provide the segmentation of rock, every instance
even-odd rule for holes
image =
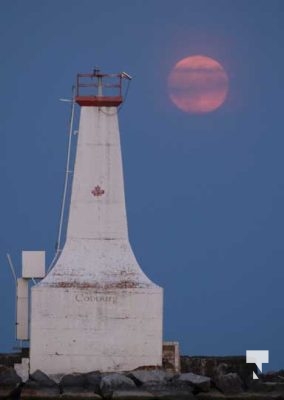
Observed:
[[[47,388],[49,387],[58,388],[58,385],[44,373],[40,370],[36,370],[33,374],[30,375],[30,380],[31,380],[37,383],[42,387],[46,387]]]
[[[236,373],[227,373],[227,374],[216,376],[214,380],[215,384],[217,388],[218,389],[225,394],[235,394],[242,393],[243,391],[243,385],[241,380],[238,374]]]
[[[58,398],[60,394],[59,388],[55,383],[55,386],[44,386],[42,385],[38,382],[31,379],[29,379],[25,384],[22,389],[20,398],[23,399],[27,400],[32,399],[43,399]]]
[[[128,391],[126,390],[136,389],[136,386],[134,382],[128,377],[124,375],[117,373],[109,373],[111,374],[104,375],[101,380],[100,385],[100,389],[101,393],[104,398],[109,398],[111,397],[113,392],[119,390]]]
[[[32,399],[41,398],[43,399],[47,398],[58,397],[60,393],[59,386],[43,372],[37,369],[33,374],[30,375],[30,379],[26,382],[22,389],[21,394],[21,399]]]
[[[73,373],[75,374],[68,374],[62,377],[59,384],[60,390],[61,393],[66,397],[74,395],[79,395],[79,393],[81,393],[85,391],[87,384],[87,380],[85,374]]]
[[[15,370],[11,367],[7,367],[2,365],[0,365],[0,387],[5,386],[16,386],[16,385],[21,383],[22,382],[20,377],[16,374]]]
[[[192,373],[183,373],[178,377],[177,381],[184,383],[186,383],[194,387],[195,391],[200,392],[198,391],[206,392],[210,390],[211,384],[211,378],[207,377],[208,376],[203,376]]]
[[[126,390],[128,391],[122,390],[117,390],[112,393],[112,400],[151,400],[155,397],[152,394],[146,391],[140,390]]]
[[[246,356],[194,356],[196,357],[188,356],[181,356],[181,372],[185,373],[188,372],[192,372],[203,376],[207,376],[213,379],[216,374],[216,368],[221,364],[226,367],[226,371],[224,373],[234,372],[238,374],[246,386],[249,387],[251,381],[253,376],[253,371],[257,372],[256,364],[250,363],[246,363]]]
[[[88,398],[101,399],[100,392],[100,384],[102,377],[99,372],[95,371],[96,372],[92,372],[84,374],[70,374],[63,376],[60,382],[60,387],[62,395],[65,399],[69,398],[77,398],[75,399],[84,398]]]
[[[14,398],[18,399],[21,391],[20,383],[19,385],[18,383],[17,387],[11,387],[7,386],[3,387],[0,387],[0,400],[14,399]]]
[[[151,370],[137,370],[131,371],[128,375],[138,386],[151,383],[157,383],[162,384],[160,383],[165,383],[174,376],[174,373],[165,371],[160,369],[155,369]]]
[[[225,375],[227,373],[232,371],[229,371],[229,368],[227,364],[226,363],[222,363],[220,364],[219,364],[215,367],[213,371],[215,377],[216,376]]]
[[[11,367],[0,365],[0,399],[9,398],[11,398],[19,392],[22,381],[20,377],[16,374],[15,370]]]
[[[102,378],[101,372],[95,371],[93,372],[92,372],[85,374],[86,382],[86,388],[89,390],[98,394],[100,394],[100,385]]]
[[[59,385],[62,390],[63,390],[66,388],[73,388],[77,387],[78,388],[82,388],[86,387],[87,383],[86,375],[85,374],[73,373],[75,374],[70,374],[64,375],[60,381]]]

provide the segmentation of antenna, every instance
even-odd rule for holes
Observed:
[[[71,108],[68,137],[67,155],[66,166],[64,186],[60,216],[57,239],[56,244],[56,251],[53,259],[47,271],[48,272],[50,271],[58,257],[61,252],[61,242],[63,223],[64,215],[65,213],[66,199],[70,172],[70,166],[71,146],[72,142],[73,124],[74,120],[75,100],[75,85],[72,88],[72,99],[60,98],[60,101],[72,103]]]
[[[123,71],[121,74],[121,76],[128,79],[128,80],[132,80],[132,76],[127,73]]]
[[[14,266],[12,262],[11,256],[8,252],[6,255],[10,269],[12,273],[14,279],[15,285],[15,318],[17,321],[17,278]],[[15,325],[15,338],[17,341],[17,322]]]
[[[6,254],[6,255],[8,262],[10,268],[15,282],[16,285],[17,283],[17,277],[16,275],[14,266],[12,262],[11,257],[9,253]]]
[[[71,103],[72,101],[72,99],[60,98],[59,100],[63,102],[67,102]]]

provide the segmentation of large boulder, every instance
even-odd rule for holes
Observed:
[[[85,374],[85,380],[86,387],[88,390],[98,394],[100,394],[100,385],[102,378],[102,376],[100,372],[98,371],[94,371]]]
[[[48,376],[40,370],[36,370],[35,372],[30,375],[30,380],[35,382],[42,387],[51,388],[58,388],[58,385]]]
[[[60,390],[62,394],[61,397],[65,399],[72,398],[79,399],[83,398],[94,399],[101,399],[100,393],[100,389],[101,375],[99,372],[91,372],[89,373],[80,374],[78,373],[70,374],[63,376],[60,382]]]
[[[0,386],[7,386],[16,385],[22,382],[20,377],[16,374],[15,370],[11,367],[7,367],[2,365],[0,365]]]
[[[194,388],[194,392],[208,392],[210,389],[211,385],[211,381],[210,377],[199,375],[192,373],[183,373],[177,378],[177,382],[181,384],[187,384],[193,387]]]
[[[116,373],[111,373],[103,376],[100,383],[100,391],[103,397],[109,399],[112,395],[114,391],[122,390],[125,391],[136,389],[136,386],[132,379],[122,374]]]
[[[39,399],[37,398],[43,399],[54,398],[58,397],[60,393],[59,386],[43,372],[37,369],[32,375],[31,373],[29,380],[25,382],[21,392],[21,399],[27,399],[25,400],[34,399]]]
[[[31,379],[29,379],[24,385],[21,391],[21,395],[20,398],[25,400],[36,399],[41,399],[58,398],[60,394],[59,388],[56,384],[56,386],[45,386]]]
[[[136,370],[132,371],[127,375],[139,386],[143,385],[156,384],[163,384],[170,380],[174,375],[174,373],[159,369],[155,369],[151,370]]]
[[[61,398],[66,400],[71,399],[77,400],[81,399],[100,400],[101,398],[100,393],[100,388],[101,374],[96,371],[82,374],[69,374],[62,377],[60,384]]]
[[[242,393],[243,391],[243,385],[242,381],[237,373],[229,373],[225,374],[219,374],[219,375],[215,377],[214,381],[215,385],[221,392],[225,394],[225,395]]]
[[[0,365],[0,399],[9,398],[11,397],[19,391],[22,382],[21,378],[17,375],[15,371],[12,367],[8,367],[3,365]]]
[[[86,375],[84,374],[75,373],[71,374],[68,374],[63,376],[59,384],[61,391],[69,390],[70,388],[74,389],[77,388],[81,389],[86,387],[87,383]]]

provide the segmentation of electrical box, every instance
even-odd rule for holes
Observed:
[[[179,346],[179,342],[174,341],[171,341],[167,342],[163,342],[163,361],[165,365],[165,369],[171,371],[175,372],[180,373],[180,357]]]
[[[22,277],[25,278],[44,278],[45,276],[45,251],[22,251]]]
[[[28,323],[28,310],[29,306],[28,289],[28,280],[21,278],[17,278],[17,291],[16,314],[16,338],[19,340],[29,340]]]

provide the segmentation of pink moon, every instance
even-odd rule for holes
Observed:
[[[196,55],[187,57],[177,62],[171,71],[168,77],[168,84],[169,96],[174,105],[184,112],[195,114],[200,114],[212,112],[222,106],[226,99],[228,91],[229,81],[227,74],[221,64],[212,58],[201,55]]]

